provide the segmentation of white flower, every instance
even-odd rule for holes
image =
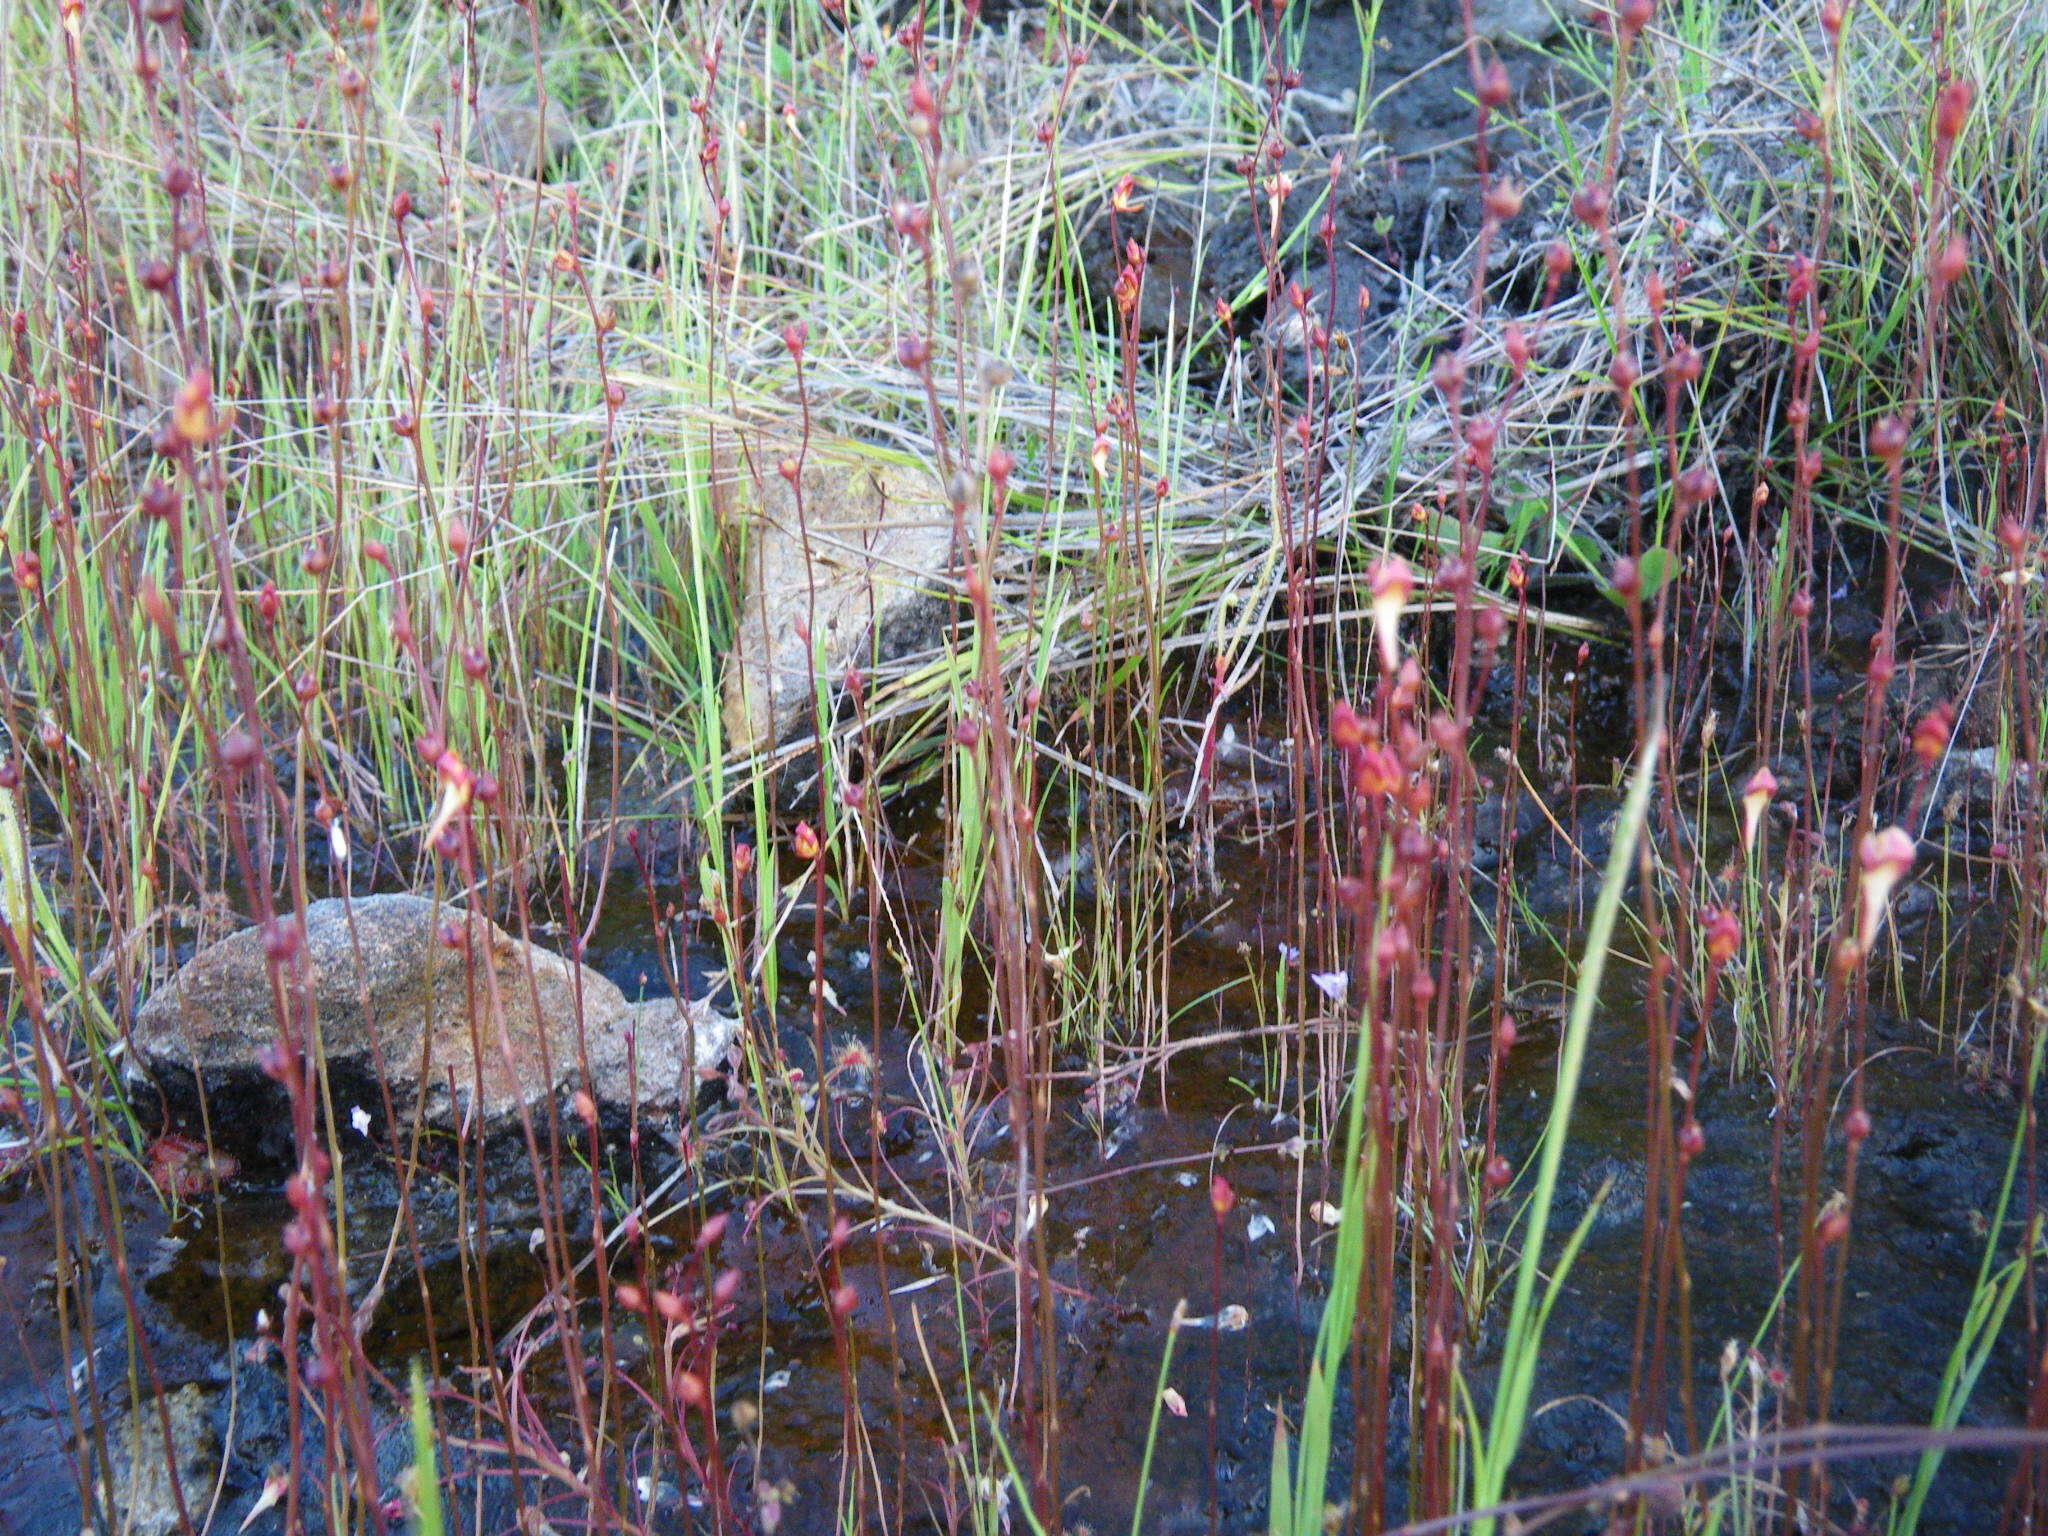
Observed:
[[[352,1108],[350,1114],[351,1123],[356,1132],[363,1137],[369,1137],[372,1125],[372,1116],[364,1108],[359,1105]]]
[[[1312,974],[1309,979],[1331,1003],[1342,1005],[1348,997],[1348,972],[1339,970]]]

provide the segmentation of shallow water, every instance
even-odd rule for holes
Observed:
[[[1188,1414],[1161,1418],[1146,1508],[1147,1529],[1208,1530],[1212,1490],[1223,1530],[1261,1529],[1275,1407],[1295,1411],[1317,1327],[1330,1232],[1308,1212],[1328,1191],[1321,1162],[1286,1147],[1300,1125],[1263,1106],[1274,1066],[1256,1039],[1251,975],[1266,992],[1283,908],[1271,849],[1223,842],[1217,861],[1231,899],[1186,925],[1175,950],[1175,991],[1194,1007],[1175,1032],[1245,1036],[1175,1056],[1167,1073],[1094,1115],[1077,1058],[1062,1058],[1049,1135],[1045,1230],[1054,1283],[1060,1459],[1070,1525],[1127,1528],[1171,1315],[1243,1307],[1242,1330],[1186,1329],[1169,1377]],[[1865,1153],[1835,1415],[1845,1422],[1925,1423],[1968,1298],[2019,1107],[2003,1077],[1969,1073],[1916,1027],[1880,1016],[1865,1088],[1877,1129]],[[1517,1489],[1569,1489],[1613,1474],[1621,1464],[1641,1237],[1643,1038],[1625,966],[1600,1015],[1568,1158],[1562,1219],[1575,1219],[1596,1187],[1613,1183],[1550,1331]],[[901,1481],[905,1525],[939,1524],[963,1477],[946,1450],[967,1429],[969,1371],[979,1392],[999,1390],[1015,1337],[1012,1287],[1001,1268],[957,1259],[929,1232],[899,1221],[860,1230],[844,1256],[852,1380],[885,1486]],[[822,1200],[748,1207],[722,1191],[684,1204],[656,1235],[680,1256],[703,1214],[731,1209],[738,1219],[722,1253],[743,1278],[722,1333],[717,1382],[728,1468],[794,1488],[783,1531],[832,1531],[844,1402],[839,1360],[814,1263],[827,1229]],[[252,1174],[168,1222],[138,1177],[116,1177],[151,1356],[166,1386],[204,1382],[232,1448],[215,1529],[237,1525],[284,1446],[276,1368],[247,1361],[256,1308],[275,1304],[286,1210],[274,1175]],[[397,1185],[373,1160],[351,1172],[349,1230],[359,1302],[388,1243],[392,1265],[363,1337],[372,1362],[398,1380],[430,1348],[456,1367],[469,1351],[464,1294],[478,1296],[500,1340],[543,1295],[542,1269],[527,1245],[538,1214],[523,1151],[487,1167],[480,1218],[451,1155],[413,1185],[424,1286],[408,1241],[393,1238]],[[1688,1180],[1685,1234],[1693,1287],[1695,1389],[1705,1416],[1719,1404],[1722,1342],[1759,1335],[1780,1274],[1771,1236],[1771,1101],[1709,1069],[1699,1105],[1708,1145]],[[0,1467],[0,1531],[73,1532],[80,1517],[59,1375],[66,1361],[45,1282],[55,1231],[40,1189],[17,1178],[0,1199],[0,1288],[21,1343],[0,1358],[0,1424],[16,1450]],[[913,1037],[892,1027],[879,1036],[880,1147],[870,1147],[859,1103],[845,1113],[846,1155],[861,1168],[880,1158],[893,1196],[1000,1243],[1013,1206],[1007,1126],[994,1110],[972,1124],[971,1176],[964,1190],[916,1107]],[[1503,1151],[1519,1163],[1545,1115],[1557,1025],[1531,1007],[1502,1098]],[[591,961],[635,993],[663,972],[647,893],[622,882],[596,928]],[[1924,1529],[1965,1531],[1996,1511],[2008,1465],[1996,1456],[1951,1456]],[[2014,1326],[1996,1349],[1964,1422],[2014,1423],[2024,1416],[2024,1330]],[[871,974],[859,921],[828,942],[827,976],[852,1012],[832,1037],[862,1036]],[[125,1376],[124,1306],[100,1244],[92,1294],[104,1387]],[[462,1528],[501,1529],[515,1503],[501,1468],[463,1485],[484,1499]],[[546,1358],[526,1379],[541,1418],[566,1432],[566,1382]],[[706,1520],[695,1488],[656,1495],[655,1528],[688,1528]],[[1836,1486],[1878,1503],[1903,1465],[1847,1466]],[[1220,1165],[1237,1191],[1219,1249],[1208,1179]],[[914,870],[897,898],[908,921],[930,915],[928,882]],[[1494,1347],[1491,1317],[1480,1327],[1467,1370],[1483,1393]],[[1523,866],[1540,873],[1548,832],[1524,833]],[[794,1059],[809,1061],[807,1028],[781,1032]],[[633,1324],[618,1335],[627,1363],[646,1347]],[[742,1399],[760,1415],[748,1435],[733,1430]],[[578,1525],[578,1509],[548,1506],[557,1531]],[[1207,1424],[1212,1375],[1217,1395],[1214,1462]],[[709,958],[691,955],[693,985],[707,985]],[[896,979],[883,975],[884,1017],[893,1016]],[[391,1434],[392,1476],[408,1458]],[[572,1203],[588,1183],[569,1165]],[[587,1200],[566,1222],[587,1231]],[[658,888],[654,911],[683,893]]]

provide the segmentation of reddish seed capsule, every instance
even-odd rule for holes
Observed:
[[[301,945],[302,931],[295,916],[284,916],[273,919],[263,927],[262,948],[267,959],[274,963],[284,963],[296,955]]]
[[[1348,701],[1340,700],[1332,708],[1330,722],[1331,742],[1339,749],[1348,753],[1363,748],[1366,739],[1363,722]]]
[[[922,337],[907,337],[898,343],[897,354],[899,363],[905,368],[913,372],[921,372],[930,363],[930,343]]]
[[[1823,1214],[1817,1225],[1816,1234],[1822,1247],[1830,1247],[1847,1237],[1850,1226],[1850,1219],[1846,1208],[1836,1207]]]
[[[1936,119],[1937,137],[1945,143],[1952,143],[1959,135],[1966,123],[1974,96],[1974,85],[1965,77],[1957,76],[1944,88],[1937,102]]]
[[[224,766],[236,773],[244,772],[254,767],[262,755],[260,745],[254,735],[236,726],[224,733],[219,740],[219,755]]]
[[[140,507],[143,515],[159,521],[167,521],[176,516],[181,507],[182,495],[173,483],[162,480],[152,480],[145,488],[141,496]]]
[[[832,1293],[831,1306],[834,1317],[842,1320],[850,1316],[858,1306],[859,1298],[856,1288],[850,1284],[843,1284]]]
[[[1896,464],[1902,456],[1906,445],[1907,433],[1905,425],[1897,416],[1888,414],[1876,420],[1869,432],[1869,447],[1872,454],[1887,465]]]
[[[480,681],[485,675],[488,669],[487,655],[482,648],[473,644],[462,646],[460,657],[461,665],[465,675],[473,681]]]
[[[792,836],[792,850],[796,857],[806,862],[811,862],[818,858],[821,850],[818,835],[808,822],[799,822]]]
[[[628,1311],[644,1313],[647,1309],[646,1295],[640,1287],[630,1284],[620,1284],[615,1289],[615,1298],[619,1306]]]
[[[1943,287],[1951,286],[1961,279],[1967,270],[1969,259],[1969,244],[1966,236],[1959,232],[1952,235],[1934,259],[1933,276],[1936,282]]]
[[[1516,375],[1520,375],[1525,372],[1531,358],[1531,350],[1526,334],[1518,321],[1510,321],[1504,329],[1502,345],[1503,351]]]
[[[173,608],[169,599],[162,589],[153,579],[145,578],[141,585],[139,594],[145,614],[153,625],[170,641],[175,645]]]
[[[1447,399],[1454,399],[1462,389],[1466,376],[1466,366],[1463,358],[1457,351],[1445,351],[1439,355],[1432,367],[1431,381],[1434,388]]]
[[[1485,1183],[1489,1193],[1497,1194],[1511,1183],[1513,1175],[1512,1167],[1504,1156],[1497,1154],[1487,1162],[1485,1170]]]
[[[446,751],[446,742],[439,732],[429,730],[416,739],[415,748],[421,760],[430,765],[438,764]]]
[[[312,671],[303,670],[295,675],[292,684],[292,689],[295,699],[303,705],[311,702],[317,694],[318,686]]]
[[[1851,1146],[1860,1146],[1872,1133],[1872,1121],[1866,1110],[1859,1106],[1851,1109],[1844,1119],[1844,1135]]]
[[[1547,277],[1553,283],[1561,282],[1574,266],[1575,260],[1570,246],[1562,240],[1553,240],[1545,249],[1545,264]]]
[[[1940,759],[1947,750],[1951,738],[1955,716],[1953,707],[1944,702],[1936,705],[1923,717],[1916,727],[1912,739],[1912,749],[1923,765],[1930,767]]]
[[[1696,1120],[1689,1120],[1681,1129],[1678,1136],[1678,1149],[1682,1158],[1689,1162],[1695,1159],[1704,1151],[1705,1139],[1703,1129]]]
[[[1710,964],[1719,970],[1731,962],[1739,950],[1742,934],[1739,920],[1732,910],[1722,909],[1712,914],[1706,925],[1705,946]]]
[[[1589,227],[1597,230],[1605,224],[1610,211],[1610,198],[1606,189],[1596,184],[1590,184],[1577,189],[1571,200],[1571,210],[1574,217]]]
[[[1480,103],[1489,110],[1498,111],[1508,104],[1512,96],[1512,86],[1507,70],[1498,59],[1493,59],[1481,72],[1477,88],[1477,96]]]

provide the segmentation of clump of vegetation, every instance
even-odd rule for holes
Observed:
[[[21,1362],[5,1391],[59,1426],[0,1498],[25,1527],[121,1530],[911,1530],[1465,1530],[2031,1529],[2048,1509],[2036,1107],[2048,1010],[2039,304],[2048,33],[2025,2],[1640,0],[1512,21],[1501,6],[981,7],[802,1],[0,5],[0,308],[0,590],[0,931],[9,972],[0,1172],[34,1236],[0,1257]],[[313,900],[424,890],[646,990],[736,1013],[744,1041],[679,1111],[532,1102],[509,1129],[431,1126],[328,1072],[304,935]],[[245,1113],[137,1071],[134,1013],[199,946],[257,924],[276,1035],[257,1060],[292,1156],[254,1157]],[[514,1009],[469,956],[476,1061]],[[746,690],[794,646],[801,700],[785,720]],[[1598,1455],[1557,1452],[1545,1429],[1590,1404]]]

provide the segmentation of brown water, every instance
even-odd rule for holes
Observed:
[[[1284,1147],[1302,1127],[1270,1108],[1273,1062],[1251,1036],[1176,1055],[1168,1072],[1098,1115],[1077,1069],[1055,1092],[1044,1221],[1055,1283],[1061,1460],[1070,1526],[1128,1528],[1169,1320],[1182,1302],[1193,1315],[1242,1306],[1243,1329],[1183,1331],[1170,1380],[1189,1412],[1160,1421],[1145,1529],[1207,1531],[1212,1485],[1223,1530],[1262,1530],[1275,1407],[1295,1412],[1318,1322],[1331,1233],[1308,1212],[1327,1191],[1322,1164]],[[1965,1070],[1914,1024],[1880,1017],[1866,1089],[1877,1130],[1865,1154],[1836,1415],[1847,1422],[1925,1423],[1967,1301],[2018,1111],[2008,1079]],[[849,1320],[851,1377],[874,1458],[910,1526],[943,1526],[964,1474],[950,1450],[969,1422],[968,1390],[1000,1391],[1015,1336],[1012,1285],[1001,1267],[961,1258],[918,1226],[892,1221],[858,1233],[843,1262],[859,1301]],[[1629,969],[1619,966],[1599,1021],[1567,1166],[1563,1218],[1574,1219],[1596,1187],[1613,1182],[1550,1333],[1517,1488],[1562,1489],[1608,1477],[1620,1467],[1641,1237],[1643,1037]],[[838,1354],[814,1266],[827,1229],[822,1201],[749,1207],[724,1190],[687,1201],[655,1235],[679,1254],[709,1211],[735,1214],[722,1257],[743,1275],[719,1351],[717,1390],[736,1489],[788,1481],[784,1531],[831,1532],[845,1402]],[[254,1319],[287,1273],[278,1237],[287,1213],[274,1175],[253,1174],[168,1221],[137,1175],[119,1175],[120,1210],[154,1364],[167,1386],[203,1383],[231,1455],[215,1530],[234,1530],[284,1448],[283,1395],[275,1365],[248,1361]],[[0,1531],[74,1533],[80,1520],[61,1374],[82,1350],[59,1339],[47,1281],[56,1230],[42,1189],[17,1175],[0,1196],[0,1290],[14,1347],[0,1353]],[[453,1163],[414,1185],[432,1329],[403,1243],[364,1343],[395,1381],[434,1343],[452,1364],[466,1357],[464,1283],[478,1287],[500,1336],[542,1296],[527,1238],[539,1216],[523,1153],[505,1152],[487,1169],[487,1217],[461,1242]],[[1699,1402],[1713,1413],[1722,1341],[1756,1337],[1776,1289],[1769,1094],[1710,1071],[1699,1110],[1709,1141],[1687,1184]],[[871,1149],[859,1105],[846,1106],[846,1154],[864,1168],[878,1154],[892,1195],[998,1244],[1008,1240],[1011,1152],[999,1111],[973,1123],[972,1176],[963,1190],[917,1106],[914,1037],[885,1029],[874,1084],[885,1130]],[[1184,1036],[1251,1030],[1255,985],[1268,993],[1282,909],[1272,848],[1225,841],[1218,864],[1232,898],[1180,933],[1174,967]],[[1519,1162],[1545,1118],[1555,1045],[1555,1017],[1532,1006],[1503,1097],[1503,1150]],[[662,973],[647,895],[623,882],[598,927],[592,962],[635,992]],[[1924,1530],[1973,1531],[1995,1513],[2007,1467],[1997,1456],[1951,1457]],[[348,1183],[359,1300],[393,1224],[397,1186],[370,1158]],[[97,1223],[84,1221],[103,1386],[127,1375],[125,1312]],[[1995,1352],[1965,1422],[2015,1422],[2024,1415],[2024,1337],[2015,1327]],[[1532,890],[1560,916],[1587,877],[1558,865],[1542,830],[1526,833],[1520,857]],[[827,944],[827,976],[860,1020],[873,979],[858,922]],[[516,1504],[502,1467],[485,1466],[458,1485],[483,1501],[461,1528],[508,1529]],[[657,1490],[651,1528],[690,1529],[708,1520],[697,1488]],[[527,1378],[541,1421],[566,1434],[560,1369],[545,1359]],[[1847,1466],[1845,1492],[1878,1500],[1903,1465]],[[1208,1178],[1221,1166],[1238,1194],[1218,1251]],[[1468,1374],[1483,1397],[1493,1369],[1491,1319],[1475,1342]],[[910,922],[930,916],[928,882],[914,875],[897,899]],[[557,1531],[580,1528],[585,1511],[539,1497]],[[393,1480],[410,1457],[394,1420],[386,1452]],[[781,1033],[794,1059],[809,1060],[802,1023]],[[645,1344],[629,1326],[619,1352],[630,1365]],[[742,1399],[759,1414],[750,1434],[733,1427]],[[899,978],[883,975],[884,1017],[892,1017]],[[1214,1378],[1215,1461],[1207,1418]],[[1541,975],[1517,979],[1537,999]]]

